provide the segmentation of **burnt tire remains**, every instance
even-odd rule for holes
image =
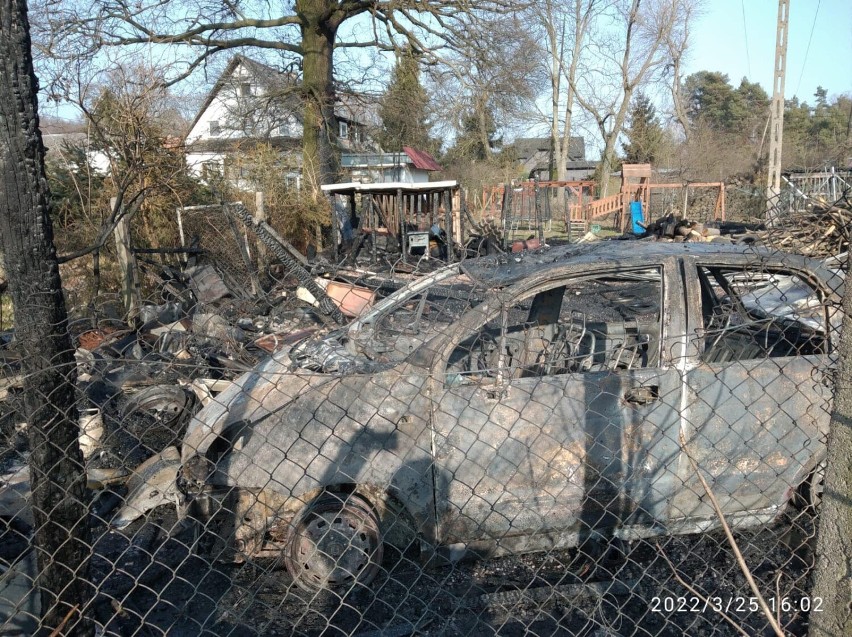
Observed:
[[[383,555],[383,546],[378,518],[369,503],[358,495],[325,493],[308,506],[291,531],[286,545],[284,558],[287,569],[301,588],[311,591],[327,588],[346,589],[356,584],[369,585],[378,573]]]

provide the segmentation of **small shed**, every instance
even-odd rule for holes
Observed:
[[[446,235],[446,246],[453,246],[455,242],[461,242],[464,232],[461,216],[454,208],[453,201],[459,191],[458,182],[453,180],[417,183],[401,182],[366,184],[351,182],[325,185],[321,188],[332,200],[332,205],[338,216],[338,224],[332,224],[333,232],[341,231],[342,241],[335,241],[335,245],[344,243],[347,239],[362,240],[365,235],[372,235],[374,249],[378,235],[390,236],[396,240],[404,261],[413,247],[422,247],[425,239],[427,250],[429,236],[436,234],[433,229],[437,227]],[[453,249],[447,251],[447,260],[453,260]]]
[[[428,182],[430,173],[443,170],[433,157],[426,152],[405,146],[400,152],[390,153],[374,153],[370,152],[346,153],[341,154],[341,166],[346,172],[348,177],[352,182],[371,183],[405,182],[416,183],[423,183]]]

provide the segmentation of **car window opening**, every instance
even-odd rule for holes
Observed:
[[[501,316],[495,317],[475,333],[459,343],[450,357],[448,372],[470,380],[538,377],[578,373],[627,370],[658,366],[660,358],[662,281],[661,269],[637,272],[599,275],[554,286],[506,306]]]
[[[699,266],[698,275],[701,291],[701,313],[703,324],[702,360],[712,363],[822,354],[827,351],[825,320],[825,308],[816,291],[800,277],[792,273],[755,272],[719,267]]]

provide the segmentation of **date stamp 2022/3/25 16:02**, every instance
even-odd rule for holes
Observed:
[[[649,611],[657,613],[695,613],[712,612],[733,613],[737,614],[746,613],[760,612],[760,605],[758,597],[740,596],[729,596],[725,597],[715,596],[702,598],[697,596],[655,596],[650,599]],[[763,598],[771,612],[821,612],[824,601],[819,597],[767,597]]]

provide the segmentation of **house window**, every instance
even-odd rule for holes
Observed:
[[[353,126],[352,130],[352,134],[353,140],[356,144],[361,142],[361,128],[358,126]]]
[[[342,139],[347,139],[349,135],[349,127],[346,121],[339,121],[339,137]]]
[[[209,123],[209,135],[218,135],[221,133],[221,129],[220,125],[219,120],[211,120]]]
[[[240,86],[240,96],[244,97],[248,97],[252,95],[251,88],[251,83],[242,83]]]

